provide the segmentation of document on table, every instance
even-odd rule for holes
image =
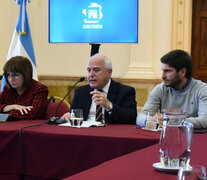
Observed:
[[[81,127],[105,127],[106,125],[100,122],[94,121],[83,121],[82,125],[80,126],[71,126],[71,123],[69,122],[57,125],[60,126],[65,126],[76,127],[80,128]]]
[[[149,129],[145,127],[143,128],[142,129],[150,131],[161,131],[163,129],[161,128],[153,129]]]

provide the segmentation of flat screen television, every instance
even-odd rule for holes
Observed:
[[[49,42],[52,43],[138,43],[138,0],[49,0]]]

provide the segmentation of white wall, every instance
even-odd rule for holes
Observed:
[[[100,48],[100,52],[104,53],[112,59],[114,69],[113,72],[114,77],[148,78],[160,78],[160,62],[159,60],[162,55],[171,50],[172,38],[172,8],[173,4],[172,1],[178,1],[176,0],[139,0],[139,44],[102,44]],[[31,3],[27,3],[27,8],[30,25],[38,70],[38,75],[76,76],[84,76],[86,73],[85,66],[90,54],[90,48],[89,44],[66,44],[68,43],[52,44],[48,43],[48,0],[31,0]],[[0,33],[0,53],[1,57],[0,62],[0,73],[2,73],[2,68],[5,62],[14,28],[18,17],[19,7],[13,0],[1,0],[0,13],[0,20],[1,24]]]

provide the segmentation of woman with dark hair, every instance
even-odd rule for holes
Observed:
[[[48,94],[48,88],[44,85],[32,79],[33,70],[32,69],[32,65],[29,59],[25,57],[20,56],[16,56],[9,59],[6,63],[3,68],[4,72],[4,76],[6,81],[6,84],[0,96],[0,113],[9,113],[11,117],[14,117],[14,119],[45,119],[46,117],[47,98]]]

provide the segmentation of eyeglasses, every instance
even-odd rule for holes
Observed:
[[[20,75],[20,74],[21,73],[7,73],[5,76],[6,79],[11,79],[9,78],[18,79]]]

